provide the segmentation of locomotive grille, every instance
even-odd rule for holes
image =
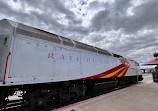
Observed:
[[[63,37],[59,37],[56,35],[42,30],[28,26],[24,25],[19,23],[17,28],[16,29],[16,33],[18,34],[25,35],[30,37],[37,38],[50,41],[57,43],[61,43],[61,41],[60,38],[61,38],[62,40],[62,44],[65,45],[72,46],[73,48],[74,44],[71,40],[72,39],[70,39]],[[106,50],[105,50],[98,48],[95,47],[95,49],[93,46],[89,45],[76,41],[74,41],[75,43],[76,48],[77,48],[90,51],[93,52],[99,52],[97,53],[111,56],[111,54]]]
[[[90,51],[95,52],[97,52],[97,50],[92,46],[82,43],[75,41],[76,45],[76,48],[78,48]]]
[[[70,39],[63,37],[61,37],[62,41],[63,44],[66,45],[70,46],[74,46],[74,44]]]
[[[28,36],[41,39],[50,41],[54,42],[59,43],[61,42],[59,38],[59,37],[56,36],[56,35],[42,30],[34,28],[21,24],[19,24],[16,30],[17,33],[19,34]]]
[[[102,54],[111,56],[111,54],[106,50],[101,49],[99,48],[95,48],[97,49],[99,54]]]

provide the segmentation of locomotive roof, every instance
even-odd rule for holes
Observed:
[[[90,45],[86,44],[73,40],[72,40],[68,38],[62,37],[58,35],[39,29],[29,26],[25,25],[21,23],[15,22],[7,19],[4,19],[0,20],[0,30],[1,34],[16,35],[23,35],[31,37],[36,38],[42,39],[50,41],[57,43],[61,43],[65,45],[75,47],[77,48],[86,50],[94,52],[98,52],[98,53],[111,56],[112,55],[109,51],[98,48]]]

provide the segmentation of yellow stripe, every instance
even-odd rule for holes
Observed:
[[[107,78],[112,76],[116,74],[123,69],[127,67],[123,67],[119,69],[114,72],[100,78]]]
[[[129,67],[135,70],[135,68],[130,65]]]
[[[117,77],[121,77],[124,73],[126,70],[127,72],[127,67],[122,73],[121,71],[121,75],[120,73]]]

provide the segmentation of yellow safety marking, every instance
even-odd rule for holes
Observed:
[[[141,86],[142,87],[152,83],[153,81],[154,80],[149,80],[149,81],[141,83],[135,86]]]
[[[118,77],[120,77],[125,73],[123,72],[127,71],[127,67],[122,73],[117,76]]]
[[[112,76],[116,74],[123,69],[127,68],[125,67],[123,67],[119,69],[114,72],[100,78],[107,78]]]

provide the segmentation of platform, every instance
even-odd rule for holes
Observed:
[[[143,81],[129,87],[119,90],[109,93],[90,99],[77,103],[65,107],[58,109],[52,111],[106,111],[104,110],[109,111],[158,111],[158,85],[155,83],[153,83],[152,76],[151,74],[145,74],[143,75],[144,79]]]

